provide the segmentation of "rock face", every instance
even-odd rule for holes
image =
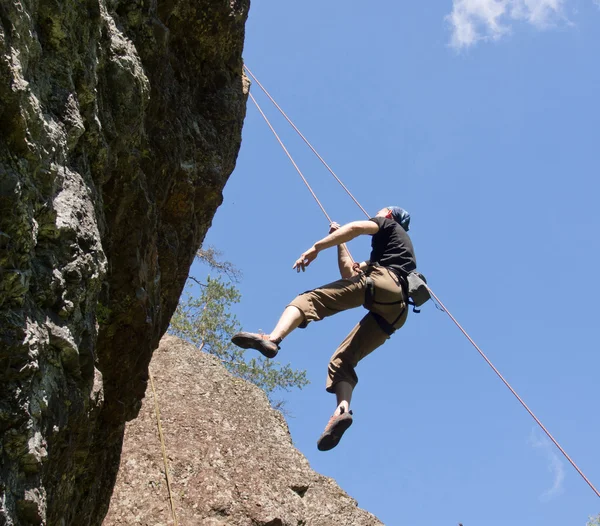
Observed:
[[[148,364],[176,306],[192,260],[222,199],[221,191],[236,162],[247,99],[241,57],[249,0],[0,0],[0,525],[100,525],[107,510],[118,467],[125,422],[135,417],[146,388]]]
[[[358,508],[355,501],[342,491],[333,480],[315,473],[304,456],[293,447],[287,426],[281,414],[271,408],[263,391],[248,382],[231,376],[217,359],[174,337],[165,336],[155,354],[150,367],[154,378],[171,478],[171,486],[178,523],[184,525],[226,526],[374,526],[383,524],[372,515]],[[152,391],[149,387],[139,417],[127,425],[120,469],[111,506],[103,526],[165,525],[174,523],[171,514]]]

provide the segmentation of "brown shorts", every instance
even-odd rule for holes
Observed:
[[[354,387],[358,381],[355,369],[359,361],[368,355],[387,340],[391,331],[400,328],[405,323],[408,312],[405,293],[398,277],[390,270],[380,266],[368,268],[367,272],[374,286],[373,300],[368,307],[369,312],[354,328],[340,345],[331,358],[328,369],[327,391],[335,393],[335,384],[341,381],[346,381]],[[298,296],[290,304],[300,310],[304,316],[304,321],[300,327],[304,328],[312,321],[317,321],[342,311],[365,305],[365,298],[367,290],[367,280],[364,273],[347,279],[341,279]]]

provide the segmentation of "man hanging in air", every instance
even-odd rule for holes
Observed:
[[[317,242],[299,257],[293,266],[298,271],[304,271],[317,256],[320,251],[334,246],[338,246],[338,262],[342,279],[304,293],[295,298],[285,309],[274,330],[269,334],[259,334],[243,332],[235,334],[231,341],[239,347],[256,349],[269,358],[275,357],[284,338],[298,327],[304,328],[312,321],[317,321],[347,309],[363,306],[369,311],[350,333],[334,353],[329,363],[326,390],[336,395],[337,406],[317,444],[319,450],[330,450],[338,444],[343,434],[352,425],[352,412],[349,407],[353,391],[358,381],[355,369],[359,361],[383,344],[391,335],[405,323],[408,311],[408,274],[416,270],[416,262],[413,246],[408,234],[410,215],[400,207],[388,207],[379,211],[375,217],[368,220],[351,222],[341,227],[334,222],[331,226],[329,235]],[[372,251],[369,260],[362,263],[354,263],[345,244],[360,235],[372,235]]]

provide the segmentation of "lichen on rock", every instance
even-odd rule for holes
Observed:
[[[125,422],[135,417],[146,387],[148,363],[176,305],[195,254],[222,199],[222,189],[236,162],[247,97],[241,58],[249,1],[209,0],[13,0],[0,5],[0,524],[98,525],[106,513],[118,465]]]

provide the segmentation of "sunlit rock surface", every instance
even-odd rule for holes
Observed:
[[[293,446],[287,425],[281,413],[272,409],[264,392],[255,386],[228,373],[217,359],[174,337],[165,335],[151,363],[172,483],[172,495],[179,524],[217,526],[374,526],[383,524],[370,514],[358,508],[356,502],[340,489],[335,481],[314,472],[305,457]],[[149,386],[138,418],[127,424],[121,466],[110,510],[103,526],[158,525],[173,524],[152,390]]]

